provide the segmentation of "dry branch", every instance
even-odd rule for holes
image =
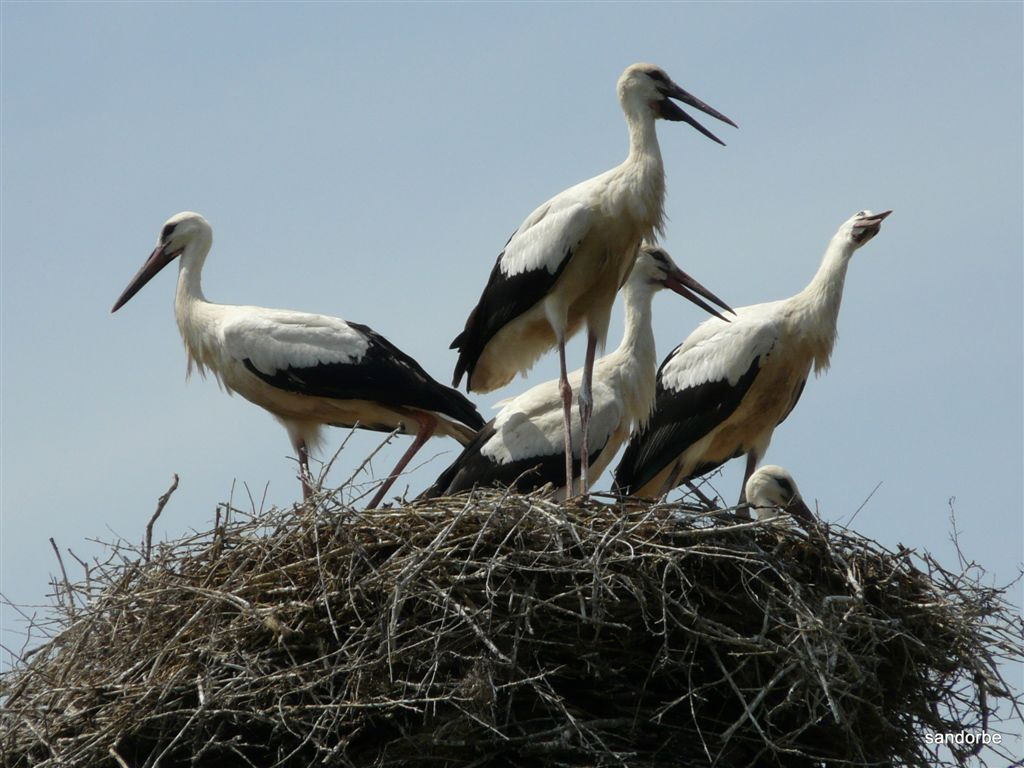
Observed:
[[[946,571],[931,556],[887,549],[837,526],[806,535],[778,520],[755,522],[688,506],[562,505],[536,497],[491,493],[363,513],[321,496],[308,506],[253,515],[231,510],[212,531],[151,547],[118,542],[82,583],[70,585],[52,639],[2,678],[0,762],[8,766],[376,766],[774,766],[955,765],[970,758],[926,743],[923,734],[989,730],[1020,716],[1019,701],[1000,677],[1000,663],[1022,657],[1022,621],[976,570]],[[980,755],[1001,763],[1012,747],[985,748]]]

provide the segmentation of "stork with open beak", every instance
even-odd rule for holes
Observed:
[[[586,445],[594,478],[603,472],[635,426],[646,423],[655,395],[656,348],[651,320],[651,306],[654,293],[666,288],[683,295],[704,288],[676,265],[662,248],[645,244],[622,291],[625,310],[624,336],[618,348],[595,362],[593,376],[593,414],[587,443],[583,443],[579,415],[575,413],[572,422],[574,482],[580,477],[582,445]],[[523,494],[550,484],[558,495],[564,488],[562,401],[558,379],[543,383],[505,402],[500,410],[421,498],[449,495],[478,487],[510,487]],[[569,375],[570,385],[578,387],[583,375],[582,368]]]
[[[765,454],[776,427],[793,411],[812,369],[818,374],[828,369],[837,333],[837,322],[847,268],[853,254],[875,236],[891,210],[876,214],[862,210],[843,223],[830,241],[821,266],[806,288],[789,299],[738,308],[729,323],[714,318],[703,321],[663,362],[659,368],[655,409],[646,427],[632,436],[615,471],[615,488],[619,494],[650,498],[661,497],[683,482],[709,472],[733,458],[746,455],[744,486]],[[740,505],[746,500],[741,487]]]
[[[592,377],[597,346],[604,344],[615,294],[627,279],[643,240],[663,230],[665,175],[654,123],[659,119],[686,122],[713,141],[723,143],[675,102],[681,102],[735,127],[730,119],[681,88],[660,68],[640,62],[627,68],[618,80],[617,91],[629,130],[629,154],[621,165],[567,189],[538,207],[515,231],[496,260],[489,279],[464,328],[451,345],[459,352],[453,378],[454,387],[466,376],[468,392],[488,392],[506,385],[517,373],[525,373],[543,353],[554,346],[559,353],[566,488],[572,488],[573,460],[571,417],[572,389],[566,371],[565,342],[585,325],[587,329],[586,355],[578,391],[582,443],[589,445],[588,431],[593,410]],[[585,493],[589,485],[589,456],[585,450],[581,453],[580,486]],[[717,312],[691,294],[690,299],[717,316]],[[728,306],[709,294],[702,295],[725,310]]]

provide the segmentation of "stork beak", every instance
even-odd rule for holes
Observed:
[[[664,283],[666,287],[687,299],[719,319],[729,323],[727,318],[699,297],[707,299],[722,309],[735,315],[734,310],[696,280],[680,269],[676,269],[666,277]]]
[[[145,284],[175,258],[179,255],[180,251],[167,251],[165,243],[157,246],[113,305],[111,312],[115,312],[132,298]]]
[[[659,88],[664,97],[658,104],[658,113],[661,118],[672,121],[684,121],[712,140],[724,146],[726,144],[670,99],[675,99],[682,102],[734,127],[738,127],[734,122],[723,114],[698,99],[674,83],[669,83]]]
[[[866,216],[860,219],[853,225],[852,232],[852,239],[857,243],[863,243],[875,236],[880,230],[881,222],[892,213],[892,209],[883,212]]]
[[[818,519],[802,499],[798,498],[793,500],[785,510],[801,526],[809,533],[819,529],[820,527]]]

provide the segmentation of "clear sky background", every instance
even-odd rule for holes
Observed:
[[[729,146],[717,146],[681,122],[658,124],[668,183],[666,246],[677,262],[734,306],[787,297],[808,283],[835,228],[859,208],[896,211],[850,265],[832,370],[809,384],[798,408],[777,433],[765,461],[787,466],[825,519],[851,526],[892,548],[901,543],[956,565],[949,510],[955,510],[962,550],[998,585],[1015,579],[1022,559],[1022,12],[1021,3],[407,5],[3,2],[2,20],[2,530],[0,593],[18,605],[43,606],[56,565],[48,537],[86,559],[101,552],[92,539],[141,539],[157,499],[177,472],[182,481],[156,527],[161,537],[210,527],[216,505],[234,492],[234,503],[292,504],[300,493],[285,431],[256,405],[221,394],[213,380],[185,380],[185,358],[173,317],[174,268],[169,268],[114,316],[109,307],[153,247],[163,221],[182,209],[202,212],[215,230],[203,286],[211,300],[316,311],[371,325],[447,383],[456,359],[448,344],[461,328],[509,234],[533,208],[565,187],[612,167],[626,156],[626,130],[613,86],[632,61],[654,61],[685,88],[737,121],[739,131],[701,117]],[[662,358],[704,318],[691,304],[665,293],[655,303],[656,336]],[[423,449],[404,487],[417,494],[455,457],[456,443],[437,439]],[[474,400],[489,418],[492,403],[557,374],[555,355],[547,355],[526,380]],[[339,457],[327,482],[341,484],[380,438],[360,434]],[[25,623],[4,604],[0,640],[7,650],[21,648]],[[728,501],[737,497],[742,467],[735,461],[714,484]],[[385,473],[409,443],[399,437],[372,466]],[[618,344],[622,317],[616,308],[608,348]],[[332,429],[327,444],[333,453],[347,433]],[[580,339],[569,349],[574,368],[583,361]]]

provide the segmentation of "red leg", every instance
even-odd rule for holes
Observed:
[[[385,495],[406,467],[413,457],[433,434],[436,428],[437,418],[424,413],[414,415],[419,427],[412,444],[395,466],[391,473],[367,506],[366,509],[374,509],[383,499]]]
[[[563,406],[563,416],[566,470],[566,501],[573,496],[573,458],[571,432],[572,389],[568,381],[566,366],[565,345],[564,340],[559,340],[559,349],[560,375],[559,383]]]
[[[582,380],[579,395],[579,405],[581,424],[581,458],[580,493],[586,495],[589,490],[589,425],[593,410],[592,380],[596,349],[598,339],[592,334],[588,334],[588,340]]]

